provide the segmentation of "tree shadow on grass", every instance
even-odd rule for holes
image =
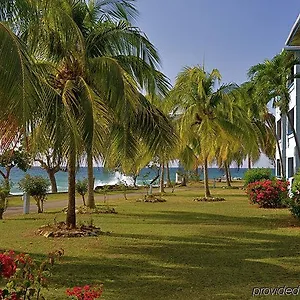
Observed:
[[[223,215],[221,214],[215,214],[199,212],[175,211],[161,211],[157,213],[151,212],[151,214],[140,214],[136,213],[132,214],[125,214],[123,215],[135,217],[143,219],[143,224],[147,223],[152,224],[152,223],[159,224],[184,224],[207,225],[225,225],[249,226],[254,228],[277,227],[284,227],[288,226],[292,227],[299,226],[300,229],[300,222],[291,216],[288,215],[270,214],[266,211],[267,215],[263,216],[242,216],[240,217]],[[213,205],[218,205],[218,203],[209,203]]]
[[[300,236],[286,235],[282,232],[277,234],[265,232],[269,229],[276,229],[277,225],[288,218],[284,216],[275,216],[271,224],[263,217],[242,218],[212,214],[194,213],[171,212],[164,212],[160,214],[147,215],[146,222],[153,224],[153,233],[149,234],[124,233],[116,232],[109,238],[116,246],[110,248],[110,253],[101,253],[101,241],[95,248],[95,253],[100,253],[99,258],[83,257],[77,258],[67,257],[63,264],[59,266],[58,275],[53,278],[56,285],[66,287],[66,284],[79,285],[103,281],[108,299],[247,299],[251,298],[252,288],[260,286],[299,286],[300,264],[299,252]],[[171,237],[162,233],[170,225],[171,220],[173,224],[188,225],[197,225],[194,234],[180,236],[175,229]],[[201,225],[225,225],[218,231],[204,231]],[[161,226],[161,232],[156,228]]]
[[[298,286],[300,275],[300,263],[299,252],[300,236],[292,233],[285,235],[284,231],[272,232],[278,228],[287,226],[288,222],[292,222],[290,217],[283,215],[240,217],[198,212],[164,211],[158,213],[144,214],[123,214],[127,218],[133,218],[132,223],[137,227],[136,219],[143,218],[143,226],[133,233],[123,230],[117,230],[110,236],[101,237],[97,239],[87,238],[82,238],[82,249],[87,248],[91,251],[90,255],[83,254],[75,257],[68,255],[67,251],[61,262],[54,266],[50,287],[50,296],[53,291],[53,287],[59,290],[78,285],[105,283],[104,299],[135,299],[139,300],[170,299],[251,299],[252,287],[267,286],[272,287],[285,285],[290,286]],[[41,261],[45,257],[34,254],[33,257]],[[103,247],[104,240],[109,245],[108,250]],[[146,224],[148,234],[143,233],[144,224]],[[169,230],[170,226],[176,226],[173,230]],[[185,227],[189,229],[185,235]],[[165,234],[166,229],[171,235]]]
[[[57,286],[90,284],[103,282],[109,299],[250,299],[252,287],[262,286],[297,285],[299,281],[299,268],[298,247],[300,238],[278,235],[253,232],[232,232],[225,236],[206,236],[196,235],[188,237],[163,237],[159,235],[150,235],[121,234],[111,238],[125,239],[128,245],[121,241],[120,246],[113,249],[111,255],[99,257],[97,260],[86,257],[78,258],[66,257],[58,269],[60,276],[52,278]],[[134,240],[134,244],[130,245],[130,240]],[[63,272],[63,279],[60,277]]]

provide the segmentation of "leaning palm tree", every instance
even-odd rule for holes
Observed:
[[[208,164],[214,160],[217,147],[216,141],[224,139],[227,140],[231,137],[230,131],[233,127],[233,125],[228,117],[231,109],[230,104],[230,93],[237,87],[233,84],[223,85],[216,89],[217,82],[221,80],[221,76],[218,70],[214,69],[211,73],[206,72],[201,66],[195,67],[186,67],[177,77],[174,89],[171,96],[175,104],[182,113],[181,118],[181,123],[180,127],[181,137],[186,139],[190,134],[192,139],[196,139],[199,150],[199,158],[203,161],[204,173],[205,197],[211,197],[208,182]],[[224,146],[220,151],[225,151]]]

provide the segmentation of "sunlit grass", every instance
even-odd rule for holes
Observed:
[[[39,261],[49,252],[62,247],[65,251],[65,256],[54,267],[49,290],[44,293],[47,299],[64,299],[64,292],[67,287],[78,285],[104,283],[103,299],[251,299],[252,287],[298,286],[300,282],[300,267],[299,247],[300,243],[299,222],[294,220],[287,209],[266,210],[251,206],[241,189],[224,189],[219,182],[218,187],[212,190],[213,195],[225,197],[226,201],[213,203],[192,201],[194,197],[203,195],[203,184],[192,185],[186,188],[178,188],[163,197],[168,201],[164,203],[146,203],[134,201],[142,195],[132,196],[126,202],[122,196],[109,199],[108,204],[116,208],[119,214],[87,215],[78,216],[78,222],[92,222],[108,234],[92,238],[45,238],[35,234],[36,229],[42,225],[65,219],[65,215],[58,211],[41,214],[32,214],[24,216],[3,216],[7,219],[0,222],[0,249],[13,249],[17,251],[29,253]],[[98,196],[99,203],[103,205],[103,196]]]

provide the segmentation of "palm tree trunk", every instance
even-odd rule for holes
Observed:
[[[195,173],[196,181],[199,181],[199,171],[198,164],[195,168]]]
[[[280,168],[281,177],[284,178],[285,178],[285,173],[284,169],[282,153],[279,142],[278,137],[276,133],[275,127],[271,121],[272,120],[268,119],[266,121],[269,127],[273,129],[271,131],[276,142],[278,153],[279,154]]]
[[[167,187],[171,187],[172,183],[171,185],[170,172],[169,163],[166,164],[166,168],[167,182]]]
[[[248,169],[251,169],[252,168],[252,164],[250,155],[248,155]]]
[[[207,158],[205,158],[204,163],[204,183],[205,193],[205,197],[207,198],[211,197],[211,194],[209,189],[208,176],[208,162]]]
[[[227,163],[224,164],[226,178],[227,186],[230,187],[231,187],[231,179],[229,167]]]
[[[164,162],[162,162],[161,164],[161,168],[160,183],[160,187],[159,191],[160,193],[164,193],[164,175],[165,171],[164,168],[165,170],[164,166]]]
[[[296,134],[296,131],[294,125],[290,116],[288,112],[286,115],[290,126],[294,137],[297,151],[298,157],[300,160],[300,146],[298,138]]]
[[[281,177],[284,178],[286,177],[284,169],[282,154],[280,147],[279,141],[277,137],[278,136],[275,136],[276,142],[277,147],[279,156],[280,166]]]
[[[94,189],[94,181],[93,164],[93,159],[92,154],[87,154],[88,173],[88,193],[87,206],[90,208],[95,208],[96,204],[95,206]]]
[[[85,197],[83,193],[82,197],[83,205],[86,206]]]
[[[57,185],[56,181],[55,174],[52,169],[48,169],[47,172],[50,180],[51,186],[51,192],[53,193],[57,193]]]
[[[76,188],[75,190],[76,181],[76,177],[75,179],[76,173],[76,156],[75,149],[71,147],[69,155],[68,166],[68,208],[66,220],[66,224],[68,228],[75,228],[76,226],[75,199],[75,194]]]
[[[137,187],[137,179],[138,175],[134,175],[132,176],[133,180],[133,183],[134,187]]]

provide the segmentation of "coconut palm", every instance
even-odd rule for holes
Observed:
[[[248,159],[248,167],[251,168],[251,164],[259,159],[261,153],[265,153],[270,159],[274,160],[275,139],[275,132],[271,122],[272,118],[268,111],[267,105],[257,97],[255,86],[253,82],[247,82],[238,87],[237,92],[237,97],[233,97],[235,107],[238,106],[242,108],[242,114],[238,117],[237,117],[235,122],[244,122],[244,127],[243,134],[239,141],[241,142],[238,148],[240,155],[237,155],[238,163],[242,163],[243,160]],[[235,159],[234,155],[231,159]]]
[[[40,111],[39,119],[45,124],[45,130],[37,135],[32,125],[31,130],[37,141],[48,137],[54,148],[60,148],[67,158],[69,177],[69,195],[67,225],[72,228],[76,225],[75,206],[75,177],[76,167],[83,153],[87,153],[89,167],[92,155],[98,158],[103,155],[105,131],[110,131],[111,124],[119,124],[128,131],[135,127],[136,134],[150,145],[150,150],[155,150],[160,139],[166,138],[168,141],[169,127],[165,118],[148,103],[138,91],[138,88],[165,93],[168,87],[168,83],[164,75],[155,69],[159,62],[155,48],[138,28],[131,26],[129,20],[136,12],[130,1],[67,1],[25,1],[19,1],[28,5],[23,9],[7,6],[7,11],[13,8],[14,24],[13,30],[24,40],[38,66],[42,82],[46,87],[43,91],[47,96]],[[122,146],[126,149],[126,155],[134,155],[135,151],[134,144],[129,143]],[[115,138],[119,142],[124,135],[118,133]],[[22,19],[30,11],[30,17]],[[89,178],[94,177],[89,172]],[[6,16],[2,12],[1,17]]]
[[[149,163],[152,158],[161,157],[162,153],[171,153],[177,141],[177,137],[168,115],[164,114],[162,107],[159,109],[154,101],[140,94],[140,101],[138,110],[133,113],[132,118],[128,114],[125,121],[112,123],[112,125],[110,133],[106,140],[107,149],[105,157],[107,160],[105,164],[110,168],[116,167],[124,173],[127,174],[137,173],[139,169],[143,167]],[[130,150],[134,148],[134,152]]]
[[[279,107],[282,116],[286,116],[293,134],[298,155],[300,159],[300,146],[293,122],[293,120],[288,112],[289,112],[290,95],[289,90],[289,82],[294,79],[295,75],[291,74],[291,70],[299,61],[292,55],[286,51],[283,51],[275,56],[271,60],[267,60],[250,68],[248,74],[251,79],[255,84],[257,91],[257,93],[261,100],[266,104],[273,99],[275,107]]]
[[[212,162],[215,158],[216,150],[218,146],[217,141],[230,139],[232,135],[229,133],[234,127],[229,118],[231,108],[229,107],[230,103],[230,93],[237,87],[233,84],[223,85],[216,89],[217,82],[221,80],[221,76],[218,70],[214,69],[209,73],[205,71],[201,66],[194,67],[186,67],[177,77],[174,89],[172,93],[172,97],[182,113],[181,122],[181,137],[184,138],[189,134],[197,141],[199,156],[203,163],[204,173],[205,197],[211,196],[208,184],[208,164]],[[226,146],[219,149],[220,153],[226,150]]]

